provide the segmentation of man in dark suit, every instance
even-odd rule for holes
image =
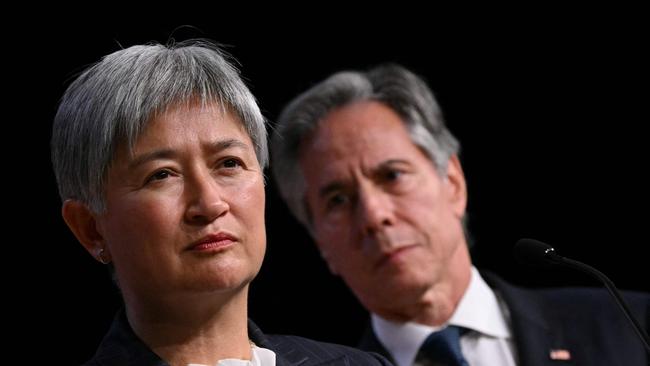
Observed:
[[[401,66],[387,65],[364,72],[338,72],[295,98],[280,115],[272,145],[273,172],[283,197],[294,214],[309,230],[333,273],[341,276],[360,301],[371,313],[371,326],[360,347],[383,353],[400,366],[425,365],[425,350],[442,338],[447,346],[436,348],[435,354],[450,352],[460,365],[543,365],[572,363],[582,365],[645,365],[648,357],[633,330],[605,292],[585,289],[531,290],[513,287],[492,274],[479,272],[472,264],[463,225],[467,196],[466,183],[458,155],[459,143],[445,126],[440,109],[432,93],[423,80]],[[638,293],[626,295],[636,316],[650,325],[650,295]]]

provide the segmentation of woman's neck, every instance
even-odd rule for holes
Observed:
[[[203,297],[194,299],[185,298],[181,300],[163,301],[159,298],[145,306],[127,303],[127,316],[134,331],[152,350],[171,365],[186,365],[190,363],[216,364],[218,360],[226,358],[251,359],[247,325],[247,288],[226,297],[212,297],[207,300]]]

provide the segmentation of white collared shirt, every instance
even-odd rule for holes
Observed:
[[[217,362],[216,366],[276,366],[276,354],[271,350],[253,345],[252,344],[251,351],[251,360],[235,359],[222,359]],[[201,364],[191,363],[186,366],[208,366]]]
[[[474,266],[472,267],[470,283],[458,306],[447,324],[440,327],[433,327],[411,322],[405,323],[397,323],[383,319],[375,314],[371,315],[372,327],[379,340],[394,358],[398,366],[411,366],[420,347],[430,334],[445,327],[450,324],[463,327],[472,330],[461,337],[461,349],[466,360],[473,366],[516,366],[514,344],[508,324],[508,313],[505,304],[501,304],[495,294],[482,278]]]

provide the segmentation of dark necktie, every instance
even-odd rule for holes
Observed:
[[[415,359],[414,366],[470,366],[463,357],[460,346],[460,329],[455,326],[449,326],[442,330],[429,335],[419,350]]]

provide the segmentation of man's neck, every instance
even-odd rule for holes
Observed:
[[[470,258],[468,254],[459,253],[449,264],[444,276],[425,291],[417,302],[398,308],[393,308],[377,309],[376,314],[388,320],[396,322],[413,322],[434,327],[445,324],[452,316],[466,291],[470,283],[472,266]]]

